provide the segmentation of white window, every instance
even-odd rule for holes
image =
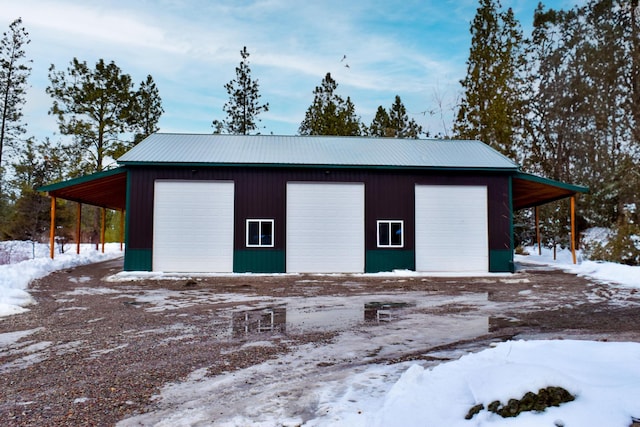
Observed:
[[[248,219],[246,222],[246,247],[274,247],[274,219]]]
[[[403,247],[404,245],[403,220],[377,220],[377,247]]]

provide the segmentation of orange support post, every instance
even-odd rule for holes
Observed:
[[[50,229],[50,259],[54,259],[55,232],[56,223],[55,219],[56,215],[56,198],[53,196],[51,196]]]
[[[81,229],[81,227],[82,203],[78,202],[77,205],[76,231],[76,250],[77,254],[80,254]]]
[[[570,203],[571,219],[570,217],[571,225],[571,240],[570,244],[572,256],[573,264],[577,264],[576,253],[576,235],[575,220],[575,216],[576,194],[570,198],[571,205]]]
[[[106,209],[102,207],[101,212],[101,246],[102,244],[101,250],[103,254],[105,251],[105,242],[106,214]]]

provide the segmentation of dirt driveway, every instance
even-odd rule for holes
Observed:
[[[283,406],[300,418],[317,410],[313,401],[303,399],[305,382],[319,380],[330,374],[339,380],[341,370],[370,364],[417,360],[438,363],[463,352],[484,349],[493,341],[517,338],[569,338],[640,342],[640,294],[634,289],[603,285],[559,271],[523,265],[517,274],[470,278],[451,278],[345,275],[244,275],[135,281],[113,278],[122,268],[122,259],[54,273],[32,284],[31,291],[37,302],[29,312],[0,320],[0,419],[8,426],[110,425],[136,415],[139,421],[123,422],[127,425],[144,424],[144,414],[149,411],[171,412],[171,408],[162,408],[155,397],[166,384],[180,382],[197,371],[208,377],[242,370],[302,348],[331,348],[331,354],[321,351],[305,360],[305,378],[297,387],[291,386],[270,404]],[[219,395],[221,418],[246,409],[240,406],[249,379],[241,386],[229,387]],[[280,375],[300,376],[292,367],[283,366]]]

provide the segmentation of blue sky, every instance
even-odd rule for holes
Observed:
[[[469,25],[478,6],[477,0],[355,0],[348,2],[341,0],[298,1],[290,0],[83,0],[0,0],[0,27],[4,33],[15,18],[21,17],[32,41],[26,48],[28,58],[33,60],[27,103],[24,110],[29,136],[59,138],[55,119],[47,114],[52,102],[45,90],[49,83],[48,70],[51,64],[64,71],[74,57],[93,66],[99,58],[114,62],[138,84],[151,73],[159,89],[165,112],[159,124],[161,132],[211,133],[211,120],[225,118],[222,108],[228,97],[223,85],[234,78],[242,47],[247,46],[253,78],[258,80],[263,102],[269,102],[271,111],[261,114],[262,133],[295,134],[313,97],[313,90],[329,71],[338,83],[338,94],[351,97],[363,122],[370,123],[379,104],[388,108],[399,94],[412,117],[433,135],[450,129],[457,98],[461,92],[459,80],[464,78],[470,42]],[[502,0],[503,7],[512,7],[527,35],[538,0]],[[585,0],[547,0],[544,5],[556,8],[568,8]]]

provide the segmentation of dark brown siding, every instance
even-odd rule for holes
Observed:
[[[298,181],[331,182],[365,182],[365,250],[376,250],[376,219],[401,219],[405,221],[405,249],[414,250],[414,190],[416,184],[435,185],[486,185],[488,189],[489,213],[489,250],[510,248],[509,176],[496,174],[424,171],[302,168],[257,168],[235,167],[188,168],[130,167],[130,176],[128,248],[137,249],[151,249],[153,232],[153,201],[154,181],[161,179],[198,180],[232,180],[235,184],[235,235],[234,246],[236,250],[245,249],[245,222],[247,218],[271,218],[275,220],[275,250],[285,250],[286,222],[286,183]]]

